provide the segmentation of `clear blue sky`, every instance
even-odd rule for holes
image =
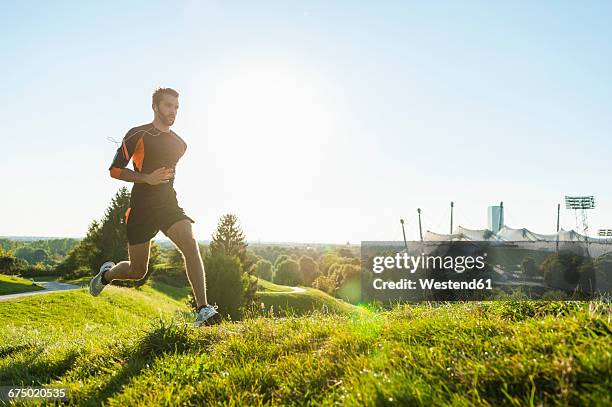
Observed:
[[[435,6],[427,2],[145,2],[4,2],[0,22],[2,97],[3,196],[0,202],[0,235],[84,236],[91,220],[101,217],[115,191],[125,183],[110,178],[107,169],[117,148],[107,137],[120,140],[129,128],[151,121],[150,92],[158,85],[179,89],[181,106],[174,129],[190,146],[177,168],[176,187],[181,204],[194,220],[198,239],[208,239],[222,213],[237,213],[249,241],[335,242],[401,239],[400,216],[407,220],[409,239],[418,237],[416,207],[422,207],[424,229],[447,233],[450,200],[456,203],[456,224],[471,228],[485,228],[487,206],[504,200],[507,225],[546,234],[555,231],[556,204],[567,194],[594,194],[599,205],[590,215],[592,230],[612,226],[612,192],[608,178],[612,153],[612,2],[436,2]],[[575,228],[574,214],[563,209],[562,227]]]

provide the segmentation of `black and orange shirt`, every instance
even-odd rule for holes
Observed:
[[[118,178],[122,168],[126,168],[131,158],[134,171],[147,174],[159,168],[163,167],[175,169],[177,162],[185,153],[187,146],[185,141],[172,131],[164,132],[156,129],[152,123],[129,129],[115,155],[113,162],[109,168],[110,174],[113,178]],[[176,192],[173,187],[174,177],[169,182],[153,185],[142,183],[133,183],[130,202],[130,207],[147,207],[162,206],[177,203]]]

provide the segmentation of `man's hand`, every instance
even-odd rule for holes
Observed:
[[[170,179],[174,177],[174,169],[170,168],[168,169],[165,167],[161,167],[151,173],[146,175],[145,182],[151,185],[157,185],[163,183],[168,183]]]

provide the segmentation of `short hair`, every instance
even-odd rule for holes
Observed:
[[[175,97],[179,97],[179,93],[175,90],[171,88],[163,88],[159,87],[154,90],[152,97],[152,103],[154,106],[158,106],[161,101],[164,94],[167,94]]]

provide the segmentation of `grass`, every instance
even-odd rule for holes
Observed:
[[[45,288],[34,284],[30,280],[15,276],[0,275],[0,295],[13,294],[18,293],[35,291],[44,289]]]
[[[307,314],[317,310],[326,313],[339,313],[354,312],[358,309],[349,303],[339,300],[319,290],[307,287],[303,287],[304,291],[295,292],[292,287],[276,284],[260,278],[258,281],[258,290],[256,298],[256,302],[262,305],[268,315],[281,316],[297,316]]]
[[[46,276],[43,275],[39,276],[33,277],[35,281],[45,282],[58,281],[58,277],[56,276]]]
[[[94,299],[82,289],[25,298],[0,305],[0,385],[67,385],[71,403],[79,405],[291,405],[484,405],[610,405],[612,401],[612,310],[608,302],[511,302],[399,305],[388,311],[351,306],[342,312],[315,312],[297,317],[275,318],[260,317],[198,329],[183,323],[188,315],[178,290],[160,284],[134,289],[111,287]],[[287,293],[300,302],[299,293]]]
[[[263,304],[268,313],[277,316],[297,316],[307,314],[317,310],[326,313],[345,313],[356,312],[359,308],[348,303],[337,299],[319,290],[304,287],[305,291],[301,292],[268,291],[262,292],[258,292],[256,298],[257,302]]]
[[[88,285],[93,276],[85,276],[75,279],[70,279],[66,280],[62,279],[57,279],[57,278],[54,280],[58,281],[71,284],[78,285],[83,287]]]

